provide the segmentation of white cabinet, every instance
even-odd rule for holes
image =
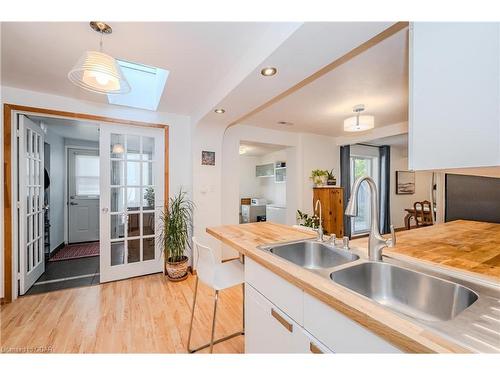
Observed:
[[[299,334],[299,325],[278,308],[269,301],[251,286],[248,283],[245,288],[245,353],[299,353],[304,352],[305,342],[305,337]]]
[[[245,292],[245,353],[313,353],[318,354],[331,352],[326,347],[307,332],[297,323],[276,306],[267,299],[250,285],[246,283]]]
[[[345,353],[396,353],[400,351],[389,343],[337,311],[291,284],[250,259],[245,259],[245,352],[250,353],[330,353],[334,352]]]
[[[410,103],[409,122],[409,168],[416,170],[495,166],[500,165],[500,23],[435,23],[415,22],[410,26],[410,78],[409,99]]]
[[[271,301],[293,319],[301,325],[303,321],[303,291],[267,269],[261,266],[251,259],[247,257],[245,260],[245,281],[250,284],[270,301]]]
[[[269,164],[257,165],[256,166],[256,177],[274,177],[274,163],[267,163]]]
[[[401,353],[401,351],[373,333],[329,306],[304,292],[304,328],[333,351],[337,353]]]

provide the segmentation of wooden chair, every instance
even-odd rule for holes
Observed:
[[[425,200],[426,201],[418,202],[414,202],[414,209],[415,213],[414,214],[416,225],[417,227],[433,225],[433,212],[431,204],[429,201]]]

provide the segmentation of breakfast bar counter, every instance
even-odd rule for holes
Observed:
[[[297,241],[314,238],[316,234],[311,231],[289,226],[267,222],[238,225],[229,225],[207,228],[207,232],[222,242],[271,272],[365,328],[403,352],[428,353],[462,353],[480,351],[500,351],[500,345],[491,345],[487,342],[476,350],[458,340],[410,319],[364,297],[326,278],[257,247],[272,243]],[[494,290],[499,289],[500,249],[500,225],[463,221],[458,221],[397,234],[397,246],[383,251],[386,257],[399,259],[410,262],[419,262],[427,267],[434,266],[438,269],[456,272],[485,283]],[[350,245],[366,256],[366,239],[352,240]],[[493,330],[499,329],[498,324],[493,326]]]

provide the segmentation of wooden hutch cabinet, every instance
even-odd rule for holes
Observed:
[[[329,234],[335,233],[338,239],[344,237],[344,229],[343,220],[344,216],[343,201],[343,188],[339,187],[330,187],[317,187],[313,188],[313,210],[316,202],[319,199],[321,203],[324,230]],[[319,211],[315,213],[319,216]]]

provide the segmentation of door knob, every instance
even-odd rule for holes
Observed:
[[[109,209],[107,208],[102,208],[102,212],[104,213],[108,213]]]
[[[72,202],[70,202],[70,205],[74,205],[72,206],[77,205],[78,205],[78,203]]]

